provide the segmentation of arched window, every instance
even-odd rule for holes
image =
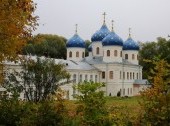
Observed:
[[[79,57],[79,52],[76,52],[76,57]]]
[[[117,57],[117,50],[114,50],[114,56]]]
[[[102,75],[102,79],[105,79],[105,72],[103,70]]]
[[[88,81],[88,75],[85,75],[85,81]]]
[[[113,71],[110,71],[109,76],[110,79],[113,79]]]
[[[82,58],[84,58],[84,51],[82,54]]]
[[[137,54],[137,60],[139,60],[139,56]]]
[[[132,55],[132,60],[136,59],[135,58],[135,55],[133,53]]]
[[[82,82],[82,74],[80,74],[79,82]]]
[[[90,75],[90,81],[93,81],[93,75]]]
[[[110,50],[107,50],[107,55],[109,58],[110,54]]]
[[[96,54],[99,54],[99,47],[97,47],[96,50]]]
[[[125,54],[125,59],[128,59],[128,54]]]
[[[125,72],[123,72],[123,79],[125,79]]]
[[[129,81],[129,72],[127,72],[127,78]]]
[[[95,82],[97,82],[97,75],[95,75]]]
[[[73,77],[73,81],[76,82],[76,74],[74,74]]]
[[[69,57],[72,57],[72,52],[70,50],[69,55]]]
[[[120,57],[122,57],[122,51],[120,51]]]

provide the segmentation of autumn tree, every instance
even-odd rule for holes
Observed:
[[[154,62],[155,66],[155,68],[151,70],[152,75],[150,78],[153,85],[152,87],[145,90],[146,91],[141,92],[142,98],[143,99],[141,103],[140,103],[143,110],[142,121],[143,125],[159,126],[159,125],[166,126],[170,125],[170,85],[170,66],[166,61],[162,60],[161,60],[157,62]]]
[[[33,0],[1,0],[0,3],[0,47],[0,61],[1,67],[0,71],[1,75],[1,80],[2,78],[2,61],[6,60],[10,60],[14,61],[16,59],[17,55],[21,50],[27,39],[31,36],[31,32],[34,30],[36,25],[38,24],[36,22],[38,17],[33,14],[36,8],[36,6]]]

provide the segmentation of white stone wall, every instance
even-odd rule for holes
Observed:
[[[105,72],[105,77],[106,78],[102,79],[102,74],[100,74],[100,82],[102,82],[106,83],[106,86],[105,91],[107,96],[109,96],[111,93],[111,96],[116,96],[119,90],[120,91],[121,89],[121,94],[123,94],[123,96],[133,96],[133,84],[136,79],[142,79],[142,67],[140,67],[137,65],[119,64],[112,64],[106,63],[108,64],[99,64],[93,65],[101,71]],[[110,71],[113,71],[113,78],[110,78]],[[125,74],[124,79],[123,77],[123,73]],[[140,74],[140,78],[139,76]]]
[[[125,59],[125,54],[128,54],[128,59],[126,60],[134,64],[138,65],[139,63],[137,56],[138,58],[138,51],[132,50],[124,50],[123,53],[123,59]],[[132,54],[134,54],[134,59],[132,59]]]
[[[100,74],[98,71],[94,70],[89,71],[87,70],[68,70],[68,71],[70,74],[71,75],[70,80],[74,80],[72,81],[74,82],[68,85],[67,84],[62,86],[61,85],[61,89],[67,92],[69,92],[69,94],[66,94],[68,95],[64,97],[71,99],[69,100],[73,100],[74,99],[73,96],[74,93],[80,93],[75,90],[73,90],[73,85],[76,84],[86,81],[100,82],[98,81],[100,81],[99,76],[100,78],[99,74]]]
[[[71,48],[67,48],[67,60],[80,61],[82,61],[84,59],[83,54],[83,52],[85,57],[85,48],[77,48],[73,47]],[[76,57],[76,52],[79,52],[79,57]],[[72,52],[72,57],[69,57],[69,53]]]
[[[122,62],[122,58],[121,54],[122,50],[122,46],[103,46],[104,56],[103,57],[103,61],[106,62]],[[109,49],[110,53],[110,56],[107,56],[107,52]],[[117,51],[117,55],[115,55],[115,51]]]

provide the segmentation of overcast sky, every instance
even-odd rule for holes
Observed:
[[[168,34],[170,34],[170,0],[34,0],[37,5],[36,15],[40,16],[38,29],[36,30],[34,34],[40,33],[51,34],[55,34],[63,36],[68,39],[74,35],[75,29],[75,24],[78,23],[78,34],[85,40],[90,40],[93,33],[100,28],[103,23],[103,18],[102,13],[105,12],[107,13],[106,18],[106,23],[109,29],[111,26],[111,20],[115,20],[114,26],[115,32],[124,40],[126,40],[128,36],[128,28],[131,27],[132,29],[132,36],[134,40],[143,42],[148,41],[155,41],[157,37],[163,37],[167,38]]]

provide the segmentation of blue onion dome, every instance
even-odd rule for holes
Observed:
[[[106,25],[104,23],[101,28],[99,28],[101,29],[97,31],[92,35],[91,40],[93,42],[102,41],[104,37],[106,37],[110,32]]]
[[[67,41],[66,46],[67,47],[74,47],[85,48],[85,44],[84,40],[80,38],[78,34],[75,34],[74,36]]]
[[[123,46],[123,41],[116,33],[112,31],[112,32],[109,33],[102,41],[103,46],[113,46],[114,45],[119,46]]]
[[[91,52],[92,52],[92,44],[90,44],[88,48],[88,51]]]
[[[139,50],[139,45],[136,43],[138,42],[136,42],[130,37],[124,42],[123,46],[123,50]]]

